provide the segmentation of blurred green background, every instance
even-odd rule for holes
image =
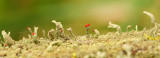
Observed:
[[[153,14],[154,14],[156,21],[158,24],[160,21],[160,0],[0,0],[0,31],[5,30],[8,32],[9,30],[11,33],[11,35],[14,39],[19,40],[17,39],[22,39],[22,37],[27,37],[28,32],[27,27],[31,27],[33,29],[34,26],[38,26],[39,27],[38,34],[41,38],[42,36],[42,31],[43,29],[46,30],[46,34],[51,28],[55,28],[55,25],[50,21],[54,20],[62,22],[63,25],[65,29],[65,34],[66,32],[68,35],[68,31],[66,31],[66,29],[71,26],[75,35],[84,35],[85,33],[85,27],[84,29],[85,24],[91,24],[91,27],[90,32],[93,33],[92,30],[96,28],[97,29],[99,30],[101,34],[105,34],[110,31],[112,32],[117,30],[115,29],[109,29],[107,28],[108,24],[108,21],[112,21],[114,23],[118,24],[122,27],[122,31],[124,31],[125,33],[127,25],[132,25],[133,27],[132,29],[134,29],[134,26],[137,25],[138,25],[140,30],[141,30],[145,27],[149,28],[153,26],[150,21],[151,21],[149,16],[145,15],[142,13],[144,10],[152,13]]]

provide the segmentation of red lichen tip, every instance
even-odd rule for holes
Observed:
[[[90,25],[90,24],[86,24],[85,27],[91,26]]]
[[[61,29],[61,32],[63,32],[63,29]]]
[[[35,35],[35,31],[34,33],[31,34],[34,35]]]
[[[27,27],[27,29],[30,29],[30,27]]]
[[[7,45],[8,44],[4,44],[5,48]]]

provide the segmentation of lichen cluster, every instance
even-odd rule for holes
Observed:
[[[116,28],[117,30],[117,32],[109,32],[106,34],[100,34],[100,33],[97,28],[92,31],[96,33],[94,34],[90,34],[90,24],[88,24],[85,26],[86,30],[86,35],[82,36],[75,36],[71,27],[70,27],[67,29],[70,34],[69,36],[64,33],[64,29],[62,24],[60,23],[62,22],[56,22],[55,20],[51,21],[56,25],[56,29],[54,31],[54,28],[48,31],[48,37],[46,37],[45,32],[45,30],[41,31],[43,32],[43,37],[41,38],[39,38],[37,30],[38,30],[38,27],[34,27],[34,33],[30,27],[26,28],[28,29],[30,33],[28,36],[29,37],[22,37],[24,38],[18,41],[14,41],[10,36],[10,32],[6,33],[5,31],[2,31],[2,34],[3,38],[0,37],[0,58],[2,57],[11,58],[156,58],[160,57],[160,39],[159,32],[156,30],[159,30],[159,24],[157,23],[155,23],[155,27],[151,29],[148,29],[144,28],[144,30],[138,30],[138,26],[136,24],[135,29],[130,28],[133,26],[129,25],[127,27],[127,32],[123,32],[122,33],[121,28],[119,25],[109,22],[109,24],[108,28]],[[147,12],[143,12],[146,14],[150,16],[154,16]],[[132,31],[129,31],[129,29],[132,29]]]
[[[142,38],[141,35],[142,31],[129,31],[131,32],[126,32],[119,34],[112,32],[102,35],[99,36],[99,38],[87,38],[84,36],[79,36],[78,35],[77,40],[70,39],[65,42],[64,42],[60,39],[52,41],[53,40],[45,39],[37,39],[41,42],[37,44],[36,44],[32,42],[32,40],[27,38],[23,38],[22,40],[14,42],[17,44],[13,44],[10,48],[9,46],[6,47],[0,46],[0,57],[15,58],[19,58],[17,57],[24,58],[40,58],[38,57],[47,58],[53,58],[51,57],[58,58],[56,57],[64,58],[62,57],[70,58],[74,57],[81,58],[90,58],[88,57],[95,58],[93,57],[100,58],[107,58],[105,57],[114,58],[125,58],[123,57],[130,58],[143,58],[150,57],[148,58],[155,57],[160,57],[160,40],[149,40],[146,38]],[[147,29],[146,33],[149,33]]]

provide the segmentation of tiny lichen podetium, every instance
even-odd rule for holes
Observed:
[[[157,32],[159,28],[160,30],[160,24],[156,23],[155,24],[155,19],[153,14],[149,12],[145,11],[142,12],[147,15],[151,18],[151,22],[155,25],[150,31],[150,36],[155,37],[157,37]]]
[[[129,25],[128,25],[126,29],[127,29],[127,32],[129,32],[129,29],[133,26]]]
[[[52,29],[48,31],[48,37],[51,41],[52,40],[55,38],[54,35],[54,31],[55,33],[54,29]]]
[[[135,28],[136,31],[138,31],[138,25],[136,25]]]
[[[145,11],[143,11],[143,13],[149,16],[150,16],[151,20],[151,21],[154,25],[155,21],[154,16],[152,13]]]
[[[96,29],[94,29],[93,32],[95,32],[95,38],[98,38],[100,36],[100,32]]]
[[[117,29],[117,33],[121,33],[121,27],[119,26],[120,25],[114,24],[110,21],[109,20],[109,24],[108,28],[116,28]]]
[[[46,40],[46,35],[45,30],[42,30],[43,35],[43,39],[44,37]]]
[[[56,26],[57,40],[59,36],[60,37],[64,37],[64,29],[62,24],[60,23],[62,22],[57,22],[54,20],[52,20],[52,24],[53,22]]]
[[[10,37],[10,32],[8,32],[8,35],[5,31],[4,29],[2,32],[2,35],[5,42],[8,46],[10,46],[14,44],[14,40]]]
[[[33,37],[33,41],[36,43],[38,43],[38,38],[37,40],[38,36],[37,38],[38,32],[37,34],[38,27],[34,27],[34,32],[32,33]]]
[[[74,37],[75,41],[76,40],[76,36],[73,34],[72,29],[70,26],[67,30],[69,31],[71,36]]]
[[[90,28],[90,24],[86,24],[85,26],[86,30],[86,38],[90,38],[89,30]]]

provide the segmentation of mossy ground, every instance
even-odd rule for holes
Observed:
[[[87,38],[84,36],[78,36],[76,40],[76,41],[72,39],[68,40],[65,42],[63,42],[63,39],[52,40],[40,38],[39,41],[41,42],[38,44],[32,43],[31,40],[33,39],[23,38],[22,40],[14,42],[16,43],[10,47],[6,47],[0,46],[0,57],[13,58],[50,58],[70,58],[74,57],[81,58],[89,58],[87,57],[96,58],[114,58],[118,57],[122,58],[127,57],[127,52],[123,47],[123,45],[129,45],[131,48],[130,52],[131,54],[130,58],[148,58],[146,57],[152,58],[156,58],[160,57],[160,40],[148,40],[146,37],[142,38],[142,33],[145,31],[132,31],[128,32],[123,32],[122,34],[118,34],[114,32],[110,32],[106,34],[98,36],[100,37],[98,38]],[[53,50],[48,51],[46,50],[51,42],[56,42],[59,43],[54,45],[50,48]],[[147,34],[149,33],[149,29],[146,33]]]

